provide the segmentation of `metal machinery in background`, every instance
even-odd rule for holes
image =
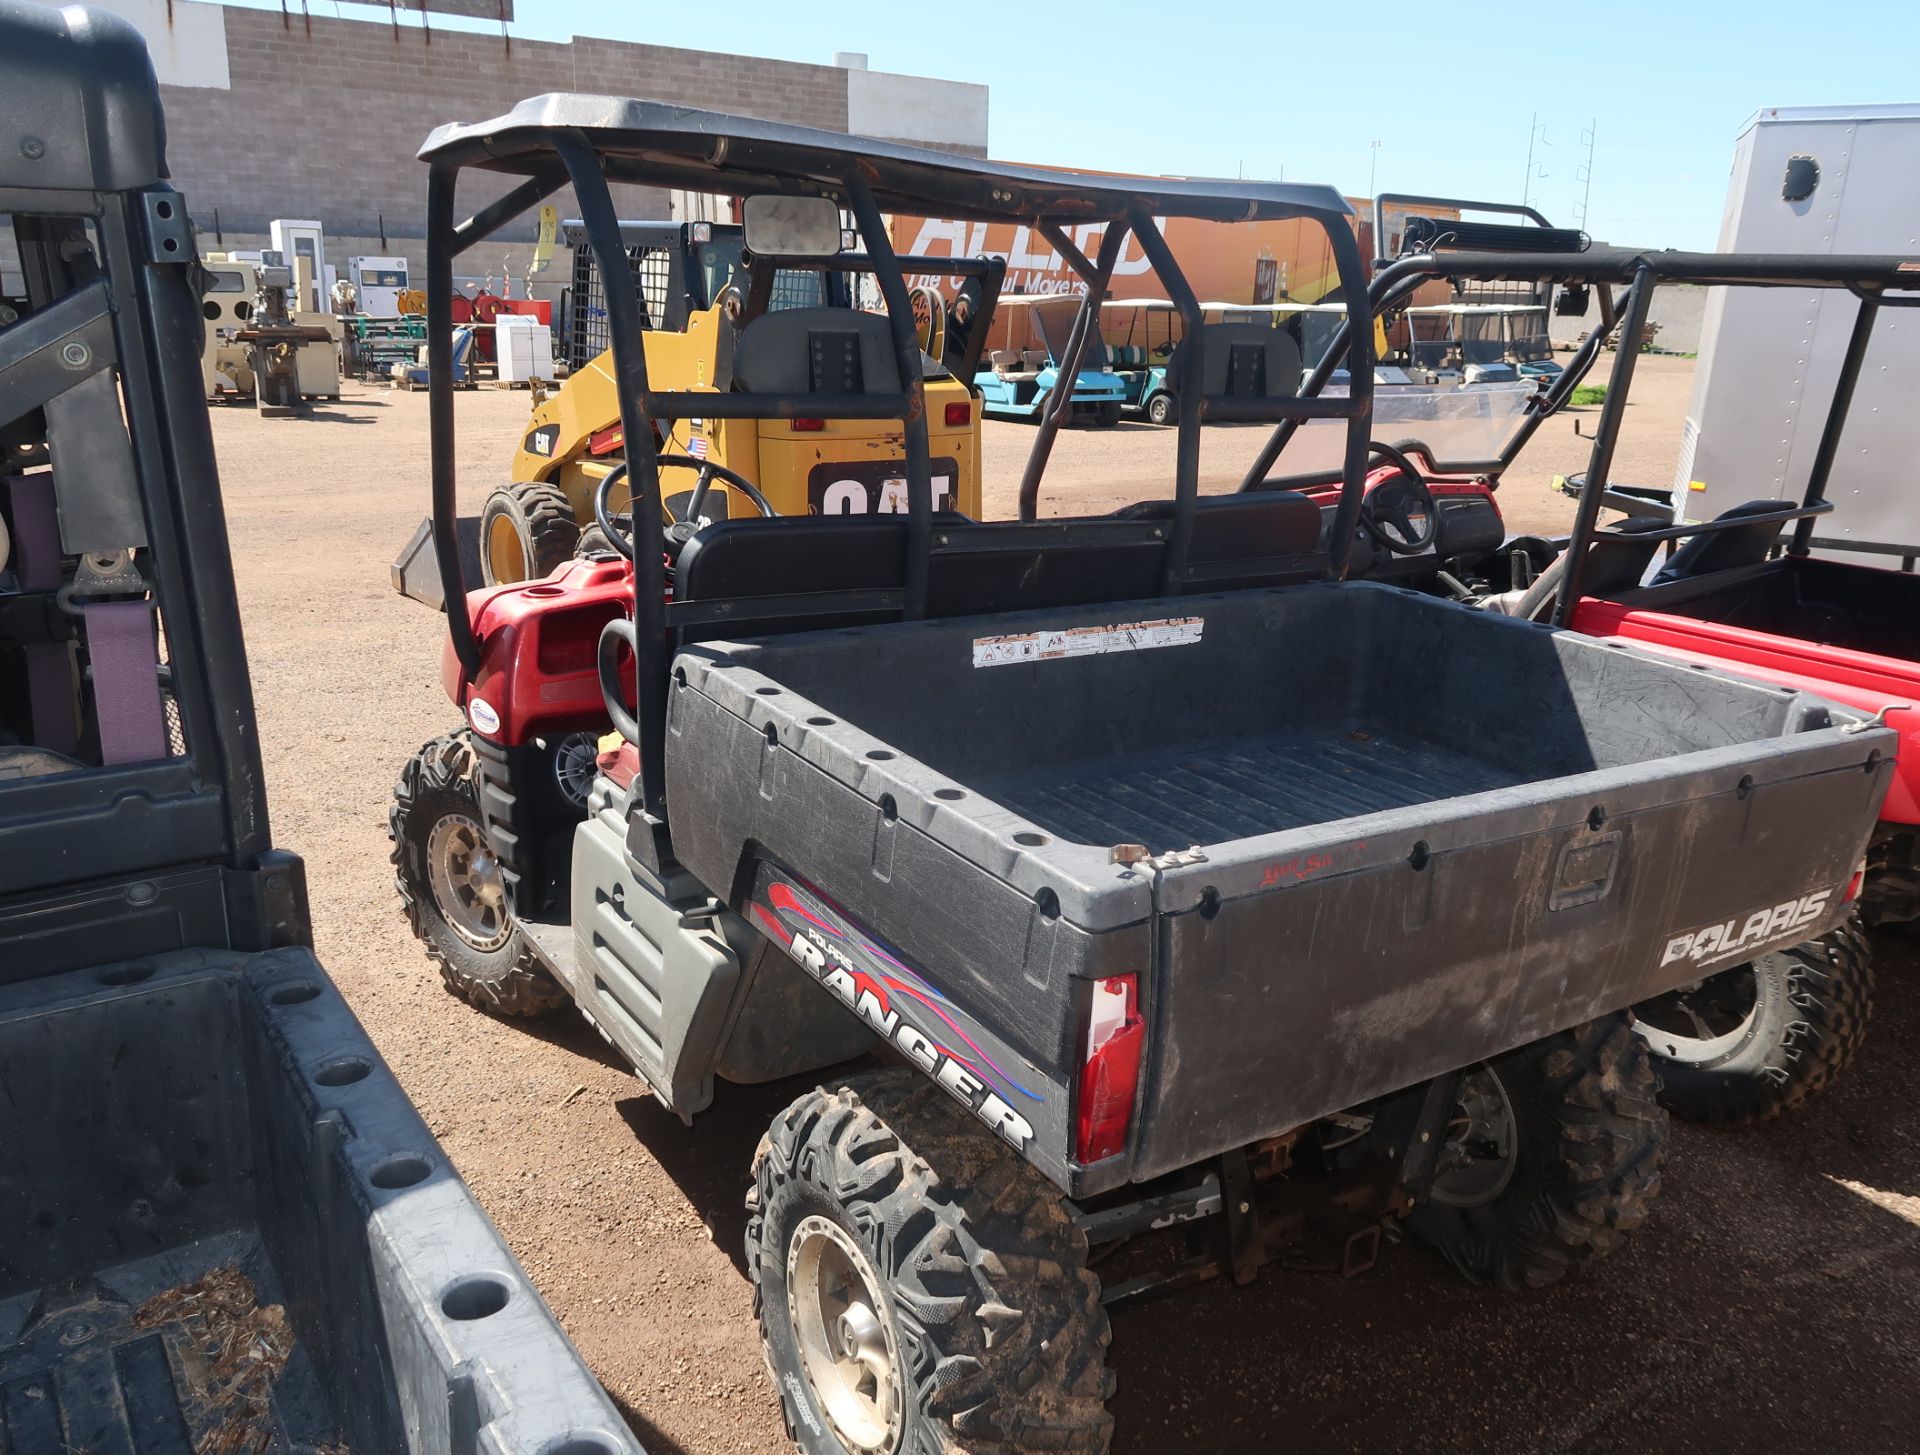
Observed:
[[[333,348],[335,335],[325,322],[301,323],[290,316],[289,295],[296,285],[292,270],[276,263],[264,263],[257,269],[258,285],[251,316],[233,335],[235,341],[248,347],[255,402],[259,414],[273,418],[300,413],[306,406],[300,379],[300,353],[309,344]]]

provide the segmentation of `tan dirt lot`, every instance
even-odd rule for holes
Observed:
[[[399,1076],[567,1329],[655,1455],[786,1450],[740,1268],[746,1164],[762,1128],[799,1087],[729,1088],[693,1130],[661,1112],[578,1019],[565,1013],[531,1027],[493,1021],[444,994],[397,914],[387,862],[386,801],[402,760],[455,720],[438,684],[439,618],[391,591],[386,568],[424,510],[427,492],[426,396],[354,388],[307,420],[262,420],[243,408],[216,409],[214,420],[264,741],[276,840],[306,856],[320,953]],[[1317,1451],[1912,1450],[1920,1417],[1920,1147],[1912,1129],[1920,1076],[1905,1054],[1920,1036],[1912,941],[1883,940],[1879,1023],[1854,1075],[1806,1114],[1769,1131],[1675,1134],[1665,1192],[1651,1226],[1588,1281],[1520,1298],[1467,1288],[1415,1250],[1392,1246],[1375,1272],[1351,1282],[1274,1269],[1246,1290],[1217,1285],[1115,1318],[1117,1451]],[[1088,511],[1165,490],[1171,433],[1131,426],[1062,437],[1046,499]],[[1692,365],[1648,358],[1615,477],[1668,482]],[[528,396],[487,390],[458,396],[463,492],[469,509],[504,473]],[[1554,420],[1501,496],[1512,529],[1562,529],[1571,507],[1545,481],[1586,462],[1571,419]],[[1031,428],[988,425],[989,505],[1004,511]],[[1210,481],[1227,482],[1258,445],[1256,430],[1222,430],[1205,457]]]

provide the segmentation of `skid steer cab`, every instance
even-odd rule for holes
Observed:
[[[649,378],[662,388],[723,394],[743,388],[790,394],[829,384],[859,389],[867,366],[860,349],[826,343],[818,357],[784,359],[785,373],[755,378],[779,349],[763,341],[746,350],[747,373],[741,374],[739,342],[750,328],[757,337],[875,336],[859,305],[873,293],[871,261],[848,246],[830,256],[773,264],[749,252],[742,226],[718,223],[621,222],[622,275],[630,275]],[[503,483],[458,527],[465,579],[489,586],[546,578],[579,556],[609,549],[593,518],[595,492],[628,458],[619,412],[604,275],[578,221],[564,224],[575,258],[562,350],[571,372],[557,390],[537,398]],[[662,467],[664,508],[669,520],[708,523],[751,515],[822,516],[905,512],[905,434],[897,420],[719,417],[697,412],[656,423],[654,442]],[[914,289],[915,336],[923,353],[930,459],[938,507],[976,515],[980,504],[980,407],[972,381],[998,297],[1003,260],[942,261],[942,273],[962,278],[961,303],[950,307],[933,289]],[[392,570],[396,590],[432,605],[443,605],[429,528],[423,522]]]
[[[637,290],[610,289],[608,382],[623,443],[589,502],[609,555],[469,597],[458,554],[450,309],[430,319],[434,538],[448,612],[447,685],[465,721],[404,765],[390,813],[397,884],[409,921],[452,992],[501,1015],[576,1007],[667,1109],[691,1122],[738,1083],[818,1077],[770,1126],[743,1181],[746,1266],[787,1431],[807,1455],[1108,1450],[1109,1306],[1290,1257],[1357,1274],[1400,1226],[1480,1281],[1534,1287],[1595,1264],[1642,1221],[1660,1180],[1665,1124],[1647,1051],[1624,1012],[1717,964],[1708,926],[1737,921],[1748,954],[1830,930],[1891,772],[1892,733],[1815,702],[1349,575],[1363,538],[1426,551],[1439,511],[1380,477],[1371,328],[1341,346],[1345,394],[1302,398],[1300,345],[1282,328],[1208,320],[1161,227],[1287,219],[1324,234],[1346,299],[1367,287],[1348,204],[1325,186],[1061,173],[608,96],[548,96],[428,139],[429,299],[447,296],[454,254],[570,184],[603,273],[626,265],[610,183],[742,195],[747,284],[719,386],[657,379]],[[937,490],[946,319],[912,299],[906,276],[957,267],[892,253],[885,213],[1010,223],[1041,236],[1087,285],[1059,369],[1080,373],[1123,251],[1135,239],[1183,321],[1171,490],[1104,516],[1042,518],[1039,487],[1072,401],[1058,390],[1035,428],[1015,520],[969,520]],[[773,519],[765,441],[873,427],[897,430],[906,509]],[[1203,425],[1321,422],[1339,439],[1338,492],[1200,493]],[[769,306],[778,278],[870,270],[886,311]],[[696,418],[704,438],[751,421],[762,474],[675,448]],[[459,226],[451,202],[466,167],[508,174],[511,191]],[[573,740],[584,804],[562,805],[560,747],[610,720],[614,747]],[[1464,726],[1493,701],[1510,709],[1483,731]],[[1153,1239],[1181,1224],[1193,1257]],[[842,246],[849,212],[867,252]]]

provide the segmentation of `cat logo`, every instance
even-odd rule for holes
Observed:
[[[547,424],[534,429],[525,438],[524,447],[527,452],[546,457],[552,457],[558,433],[558,424]]]

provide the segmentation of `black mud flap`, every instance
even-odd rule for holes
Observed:
[[[439,610],[444,610],[444,595],[433,538],[430,518],[424,518],[390,568],[390,583],[398,593]],[[479,521],[477,516],[460,516],[456,521],[463,579],[470,591],[482,585],[479,552]]]

